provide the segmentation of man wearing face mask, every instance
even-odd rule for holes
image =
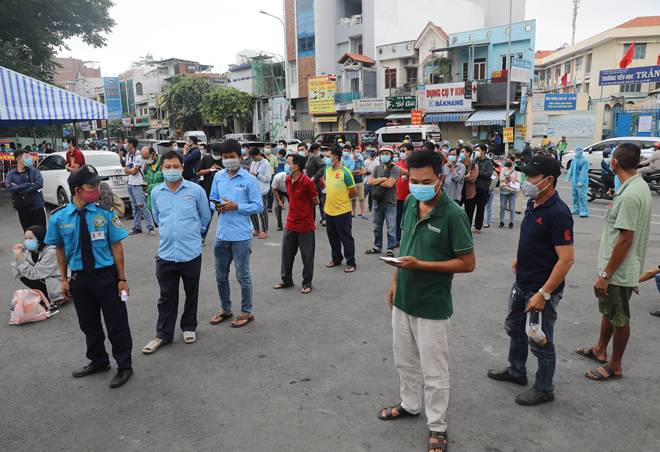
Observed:
[[[325,199],[325,195],[322,191],[321,181],[322,181],[325,170],[325,164],[321,155],[320,156],[321,145],[317,143],[314,143],[309,146],[306,170],[305,170],[308,177],[313,181],[320,199],[318,204],[322,224],[325,220],[324,205]],[[316,208],[314,208],[314,220],[316,220]]]
[[[263,206],[266,206],[267,202],[268,194],[270,190],[270,183],[272,176],[270,162],[264,158],[257,147],[252,147],[250,151],[250,155],[252,162],[249,173],[258,179],[261,193]],[[260,239],[264,239],[268,237],[268,214],[265,209],[260,214],[250,215],[255,229],[254,235]]]
[[[388,294],[388,303],[392,313],[393,345],[394,361],[400,377],[400,403],[382,410],[378,415],[381,420],[393,420],[416,415],[421,412],[423,399],[428,428],[430,432],[428,450],[434,452],[447,451],[447,423],[445,419],[449,398],[448,339],[453,308],[451,289],[454,273],[470,273],[476,268],[473,240],[466,213],[447,196],[443,187],[442,159],[436,152],[416,151],[407,160],[409,171],[411,195],[405,201],[402,225],[403,231],[400,257],[387,263],[397,268]]]
[[[484,145],[478,144],[475,148],[475,162],[479,168],[477,178],[475,182],[475,196],[476,210],[474,228],[474,233],[478,234],[482,230],[486,205],[490,197],[490,186],[493,175],[494,167],[493,161],[487,157],[486,153],[487,149]]]
[[[252,160],[249,154],[250,149],[248,144],[243,144],[242,143],[240,152],[241,152],[240,164],[248,173],[252,164]]]
[[[368,201],[367,212],[371,212],[373,204],[372,194],[373,186],[368,183],[369,179],[371,176],[375,168],[380,165],[380,161],[373,149],[369,145],[368,147],[369,151],[368,156],[365,160],[365,174],[364,178],[365,188],[365,197],[368,197]]]
[[[173,342],[179,301],[179,279],[183,281],[185,296],[184,310],[180,322],[184,342],[188,344],[195,342],[196,336],[199,282],[202,262],[202,235],[210,221],[211,215],[208,199],[204,190],[199,184],[185,180],[182,176],[184,158],[177,151],[168,151],[162,157],[162,166],[165,182],[156,187],[152,193],[152,206],[155,220],[159,225],[160,238],[156,263],[156,273],[160,288],[160,297],[158,301],[158,317],[156,338],[148,343],[142,350],[145,354],[153,354],[161,345]]]
[[[576,155],[572,161],[566,177],[566,181],[572,181],[573,208],[570,212],[575,215],[579,213],[581,218],[588,218],[588,203],[587,199],[589,180],[588,176],[590,164],[584,156],[583,149],[580,145],[575,149]]]
[[[151,205],[151,194],[154,188],[164,182],[164,179],[160,162],[160,158],[152,146],[144,146],[141,150],[141,156],[144,163],[144,178],[142,187],[147,196],[147,206],[150,211],[152,210]]]
[[[218,171],[222,170],[222,160],[220,152],[220,143],[214,143],[211,148],[211,152],[203,157],[198,168],[197,176],[203,177],[201,184],[207,194],[207,200],[210,200],[210,194],[214,178]],[[204,245],[205,241],[215,210],[211,210],[211,216],[205,229],[202,233],[202,245]]]
[[[447,163],[443,167],[443,171],[444,181],[443,185],[448,196],[459,204],[462,196],[462,191],[464,183],[465,171],[466,170],[465,165],[458,160],[458,152],[455,148],[450,150],[447,159]]]
[[[511,266],[516,279],[508,299],[508,314],[505,321],[505,331],[511,337],[508,356],[510,366],[502,370],[489,370],[487,374],[489,378],[521,385],[527,385],[526,364],[529,347],[539,362],[533,387],[515,397],[516,404],[528,406],[551,402],[554,398],[553,378],[556,364],[556,355],[553,337],[558,305],[562,297],[566,276],[574,262],[573,231],[573,220],[569,210],[556,191],[557,180],[561,174],[560,163],[551,156],[534,156],[528,165],[519,168],[526,176],[521,188],[525,196],[530,198],[521,224],[517,256]],[[547,341],[541,346],[526,334],[527,314],[532,322],[540,325]]]
[[[107,336],[112,346],[112,353],[118,365],[117,373],[110,383],[110,388],[116,388],[126,383],[132,374],[132,342],[125,299],[130,294],[124,270],[124,256],[121,242],[128,234],[116,214],[112,212],[111,207],[97,202],[100,196],[99,183],[109,177],[98,176],[85,165],[69,174],[68,183],[73,197],[70,203],[53,210],[45,240],[45,244],[55,246],[60,273],[63,277],[61,291],[66,300],[72,299],[78,316],[80,328],[86,336],[88,365],[73,372],[73,377],[83,377],[112,369],[104,346],[105,338],[102,325],[101,312],[107,331]],[[71,268],[71,278],[67,281],[67,269]]]
[[[134,137],[130,137],[126,139],[127,145],[127,150],[125,168],[125,172],[128,176],[127,189],[131,203],[134,220],[134,228],[128,233],[131,235],[142,233],[142,219],[143,216],[150,236],[155,236],[154,224],[151,213],[147,207],[147,203],[146,194],[141,186],[144,182],[143,171],[145,164],[142,158],[141,153],[137,151],[138,140]]]
[[[272,154],[272,146],[269,142],[264,144],[263,152],[264,156],[270,163],[272,171],[271,172],[271,188],[270,188],[267,200],[267,211],[272,212],[273,203],[274,199],[274,195],[272,187],[273,176],[277,173],[278,164],[278,160],[276,156]]]
[[[184,178],[189,181],[194,183],[198,183],[197,169],[201,159],[202,153],[198,145],[198,140],[197,136],[192,135],[188,137],[183,150],[184,162]]]
[[[414,152],[414,146],[412,142],[408,141],[401,146],[406,150],[400,154],[401,160],[395,163],[399,168],[399,175],[396,188],[397,198],[396,221],[396,240],[395,247],[399,247],[401,240],[401,223],[404,209],[403,208],[405,200],[410,193],[409,184],[408,168],[405,160]],[[433,153],[433,143],[425,142],[426,149]]]
[[[380,150],[380,160],[381,164],[375,168],[369,180],[369,184],[374,187],[372,193],[374,198],[373,217],[372,216],[374,239],[374,245],[372,249],[366,251],[366,254],[376,254],[381,252],[383,241],[383,222],[387,223],[387,257],[394,257],[394,251],[396,240],[397,189],[397,182],[399,178],[400,167],[395,165],[392,161],[392,157],[393,153],[391,148],[387,146],[383,146]]]
[[[43,226],[45,228],[47,223],[44,198],[41,191],[43,187],[43,179],[40,171],[33,167],[34,163],[34,159],[26,150],[21,148],[14,151],[14,158],[17,164],[17,168],[12,170],[7,173],[5,183],[7,190],[11,193],[13,206],[17,213],[21,226],[24,231],[30,226],[35,225]]]

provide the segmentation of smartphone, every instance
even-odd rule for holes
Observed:
[[[381,256],[379,259],[386,262],[401,263],[405,262],[394,257],[386,257]]]

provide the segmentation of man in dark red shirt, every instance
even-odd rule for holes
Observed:
[[[414,146],[411,142],[407,142],[402,145],[403,150],[399,154],[399,160],[396,164],[396,166],[400,167],[399,178],[396,185],[397,197],[396,233],[396,240],[395,247],[398,247],[401,241],[401,224],[403,212],[403,208],[405,200],[410,193],[408,175],[408,170],[405,159],[414,151]]]
[[[64,139],[67,144],[66,161],[66,165],[65,167],[68,172],[71,172],[76,170],[85,164],[85,159],[83,153],[76,147],[77,143],[77,140],[75,136],[68,135]]]
[[[305,165],[305,157],[296,154],[288,156],[284,170],[288,175],[285,180],[289,202],[289,209],[282,242],[281,283],[273,287],[277,289],[286,288],[294,286],[292,275],[293,263],[298,250],[300,249],[303,265],[303,272],[302,293],[310,293],[312,289],[312,284],[315,248],[315,234],[314,207],[320,204],[318,193],[314,182],[307,176],[303,172]]]

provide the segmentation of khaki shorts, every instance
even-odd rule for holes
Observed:
[[[630,314],[629,301],[633,292],[633,287],[624,287],[611,284],[608,286],[607,293],[610,295],[606,298],[599,297],[598,299],[599,309],[600,313],[609,317],[611,325],[615,327],[622,327],[630,323]]]
[[[365,192],[364,183],[356,183],[357,191],[358,192],[356,197],[352,198],[352,200],[356,200],[356,199],[361,201],[364,200],[365,196]]]

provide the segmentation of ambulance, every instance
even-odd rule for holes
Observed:
[[[375,132],[378,143],[378,147],[385,146],[397,147],[403,144],[407,136],[412,142],[415,148],[420,148],[424,142],[429,141],[437,142],[442,141],[442,135],[440,129],[437,125],[429,124],[421,125],[402,125],[382,127]]]

